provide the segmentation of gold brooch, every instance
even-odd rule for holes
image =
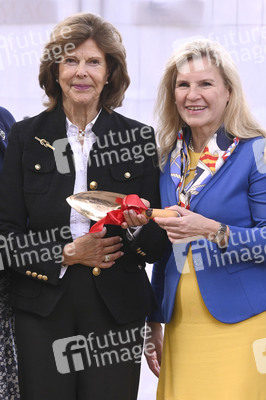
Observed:
[[[41,145],[45,146],[43,147],[48,147],[52,149],[53,150],[54,150],[56,149],[52,146],[50,144],[47,140],[38,138],[39,137],[35,137],[35,139],[39,141]]]

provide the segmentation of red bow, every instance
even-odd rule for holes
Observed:
[[[108,212],[106,216],[92,226],[90,230],[90,233],[94,232],[98,232],[102,230],[104,225],[106,224],[121,225],[125,220],[123,213],[123,211],[132,209],[138,214],[142,213],[142,211],[148,209],[141,200],[138,195],[131,194],[126,196],[123,198],[120,197],[116,198],[116,202],[121,205],[120,209]]]

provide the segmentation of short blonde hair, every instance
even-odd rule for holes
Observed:
[[[185,124],[178,112],[175,103],[175,86],[179,68],[186,62],[196,57],[207,57],[210,62],[217,67],[224,81],[225,86],[230,90],[230,98],[225,111],[224,118],[224,125],[227,132],[241,139],[259,136],[266,136],[266,131],[256,122],[249,109],[246,101],[242,86],[237,68],[230,55],[219,43],[205,39],[202,39],[186,43],[174,52],[167,63],[164,73],[159,86],[158,94],[155,108],[156,118],[158,119],[157,136],[159,147],[159,157],[161,170],[165,164],[167,159],[176,141],[177,134]]]
[[[42,89],[44,89],[48,99],[47,105],[49,110],[53,109],[61,100],[62,96],[61,88],[56,81],[58,77],[59,64],[67,52],[73,50],[89,38],[93,39],[97,45],[105,54],[108,71],[108,85],[105,85],[100,98],[101,106],[109,111],[122,105],[124,94],[130,82],[127,70],[126,57],[126,52],[122,43],[122,39],[121,35],[113,25],[97,15],[88,13],[79,13],[65,19],[56,25],[50,36],[50,39],[44,48],[39,74],[39,83]]]

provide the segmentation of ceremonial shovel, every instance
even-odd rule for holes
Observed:
[[[119,198],[121,203],[126,196],[127,195],[104,191],[88,191],[75,194],[70,196],[66,199],[70,206],[84,216],[92,220],[97,221],[102,221],[103,225],[106,221],[108,213],[112,214],[112,212],[121,214],[117,211],[121,209],[121,205],[115,200]],[[142,207],[137,206],[145,216],[149,218],[160,217],[176,217],[180,216],[177,211],[166,209],[154,209],[150,208],[146,209],[142,209]],[[126,202],[127,207],[136,207],[135,203],[143,205],[138,196],[129,195],[130,199],[134,198],[133,204],[130,204],[130,200]],[[97,276],[101,273],[101,269],[98,267],[93,267],[93,275]],[[97,224],[101,224],[101,222],[97,222],[93,229]]]
[[[84,216],[92,220],[97,221],[105,217],[108,212],[121,209],[121,205],[116,202],[116,198],[123,198],[127,195],[122,194],[104,191],[88,191],[86,192],[81,192],[70,196],[66,199],[70,206]],[[161,217],[176,217],[180,214],[176,211],[168,209],[157,209],[149,208],[141,212],[148,218]]]

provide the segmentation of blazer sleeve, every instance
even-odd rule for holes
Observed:
[[[155,222],[151,220],[147,225],[143,226],[140,232],[132,242],[129,242],[131,250],[132,251],[139,256],[141,261],[142,260],[148,263],[152,263],[158,260],[163,256],[168,240],[167,236],[166,231],[160,228]],[[127,239],[124,233],[124,237],[127,241]]]
[[[165,288],[165,272],[168,264],[173,262],[173,257],[172,244],[168,239],[167,247],[161,259],[154,263],[152,272],[152,276],[151,283],[158,307],[152,311],[152,313],[148,316],[147,320],[153,322],[157,322],[164,323],[165,319],[163,311],[163,301],[165,293],[164,294]]]
[[[265,142],[264,138],[254,141],[253,147],[254,153],[254,158],[249,177],[247,177],[249,183],[248,202],[250,211],[252,227],[241,227],[229,224],[230,232],[230,236],[228,244],[226,248],[222,249],[223,257],[229,259],[228,267],[233,269],[235,271],[244,267],[248,267],[253,265],[266,267],[265,255],[266,251],[265,241],[266,237],[266,165],[263,157]]]

